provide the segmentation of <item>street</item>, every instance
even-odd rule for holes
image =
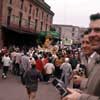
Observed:
[[[26,91],[25,86],[21,84],[20,79],[19,77],[14,76],[10,74],[8,75],[7,79],[2,79],[1,76],[1,70],[0,72],[0,100],[28,100],[28,97]],[[60,96],[58,92],[51,84],[47,84],[43,82],[38,84],[40,85],[39,86],[36,98],[35,100],[60,100]]]

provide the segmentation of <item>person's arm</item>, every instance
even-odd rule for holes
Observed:
[[[68,95],[61,99],[64,100],[100,100],[100,97],[96,96],[94,96],[87,94],[82,93],[84,92],[79,92],[73,89],[66,88],[68,89],[66,90],[70,93]]]
[[[76,90],[68,88],[67,87],[68,95],[66,95],[66,96],[61,99],[63,100],[80,100],[81,94],[81,93],[76,91]]]
[[[81,94],[80,98],[78,99],[81,100],[100,100],[100,97],[96,96],[94,96],[86,94]]]
[[[81,91],[82,90],[86,88],[86,83],[87,85],[88,78],[83,78],[85,79],[82,79],[80,86]]]

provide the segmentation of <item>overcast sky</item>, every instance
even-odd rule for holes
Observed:
[[[55,14],[53,21],[54,24],[60,24],[69,25],[73,25],[83,27],[88,27],[89,20],[89,16],[94,13],[100,12],[100,0],[45,0],[46,3],[51,6],[51,9]]]

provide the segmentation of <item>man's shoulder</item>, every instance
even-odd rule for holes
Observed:
[[[99,65],[100,67],[100,55],[98,53],[96,56],[95,63]]]

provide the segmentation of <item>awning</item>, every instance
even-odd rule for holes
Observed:
[[[38,35],[39,33],[34,32],[30,32],[17,29],[15,29],[11,27],[2,26],[3,29],[5,29],[16,32],[19,34],[23,34],[30,35]]]
[[[53,35],[51,36],[55,39],[59,39],[60,35],[61,34],[55,31],[49,31],[47,32],[41,32],[39,33],[39,37],[46,37],[48,34]]]

